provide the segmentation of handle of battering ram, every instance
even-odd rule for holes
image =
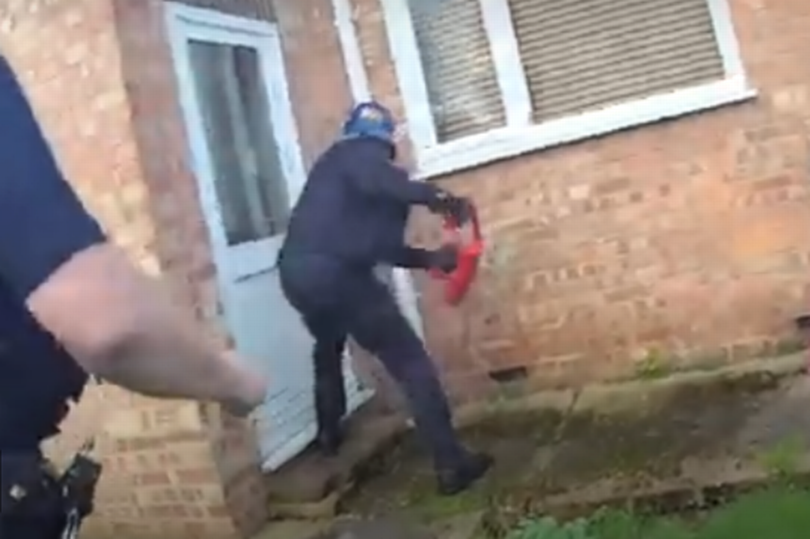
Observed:
[[[444,285],[444,301],[450,305],[458,305],[464,298],[470,289],[476,277],[479,264],[484,248],[484,244],[477,212],[474,207],[470,207],[470,219],[467,224],[463,226],[450,216],[445,216],[443,225],[451,240],[458,247],[458,256],[456,268],[451,272],[447,273],[437,269],[431,270],[430,274],[436,279],[443,281]]]

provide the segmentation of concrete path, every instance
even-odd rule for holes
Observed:
[[[676,455],[676,480],[650,481],[645,488],[663,491],[676,486],[759,480],[767,476],[768,457],[777,465],[796,466],[810,473],[810,375],[782,373],[772,387],[747,397],[745,393],[720,399],[710,406],[693,402],[690,392],[686,402],[692,406],[678,405],[678,414],[670,414],[664,409],[659,417],[684,416],[672,419],[676,427],[685,429],[684,437],[693,437],[695,442],[716,446],[704,456],[683,458],[681,452]],[[405,502],[394,500],[375,514],[380,517],[367,520],[346,520],[310,522],[290,522],[271,525],[258,539],[471,539],[479,528],[484,507],[464,507],[460,515],[433,519],[429,525],[417,523],[410,508],[402,509]],[[602,444],[602,451],[615,450],[618,455],[626,454],[628,440],[609,441],[603,436],[597,443],[590,436],[579,433],[571,438],[546,436],[545,442],[535,441],[533,460],[523,460],[523,471],[527,469],[526,462],[534,462],[533,466],[553,471],[554,467],[571,466],[578,472],[587,466],[588,452],[582,449]],[[621,474],[612,477],[607,472],[602,479],[583,475],[580,484],[571,483],[570,491],[552,496],[543,503],[581,503],[598,505],[623,489],[636,488],[632,483],[622,483],[627,478]],[[398,470],[363,487],[363,493],[371,498],[395,497],[413,486],[406,480],[425,471],[417,469],[425,463],[402,461]],[[650,445],[655,452],[661,444],[666,445],[667,427],[659,429],[653,420],[641,424],[645,436],[660,437]],[[635,407],[654,406],[656,401],[647,395]],[[600,426],[608,432],[622,431],[621,424]],[[670,392],[672,383],[649,384]],[[529,434],[515,436],[514,443],[525,443]],[[608,395],[606,400],[615,403],[617,399]],[[403,494],[402,500],[414,499]],[[617,437],[632,434],[630,430]]]
[[[257,539],[472,539],[479,527],[481,516],[480,512],[450,518],[427,525],[417,524],[405,516],[380,518],[371,520],[339,520],[335,522],[324,521],[316,522],[287,522],[269,526]]]

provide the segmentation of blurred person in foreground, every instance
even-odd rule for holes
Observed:
[[[191,312],[174,306],[168,293],[143,273],[108,239],[95,219],[87,212],[61,172],[11,66],[0,57],[0,297],[0,538],[5,539],[58,539],[66,527],[68,498],[47,467],[39,445],[59,432],[59,425],[69,411],[70,402],[79,400],[90,374],[147,396],[215,401],[237,416],[245,416],[265,399],[266,385],[262,379],[241,367],[238,359],[210,343]],[[79,519],[92,509],[92,492],[85,504]]]

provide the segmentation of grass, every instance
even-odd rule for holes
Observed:
[[[796,488],[784,485],[742,496],[729,504],[700,516],[682,517],[649,517],[622,511],[606,510],[588,519],[582,519],[564,524],[559,524],[548,518],[527,521],[509,535],[508,539],[766,539],[806,539],[810,531],[810,490]]]

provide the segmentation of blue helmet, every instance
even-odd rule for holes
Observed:
[[[342,129],[343,138],[377,138],[393,144],[396,127],[393,115],[390,110],[379,103],[372,101],[357,104],[352,110]]]

